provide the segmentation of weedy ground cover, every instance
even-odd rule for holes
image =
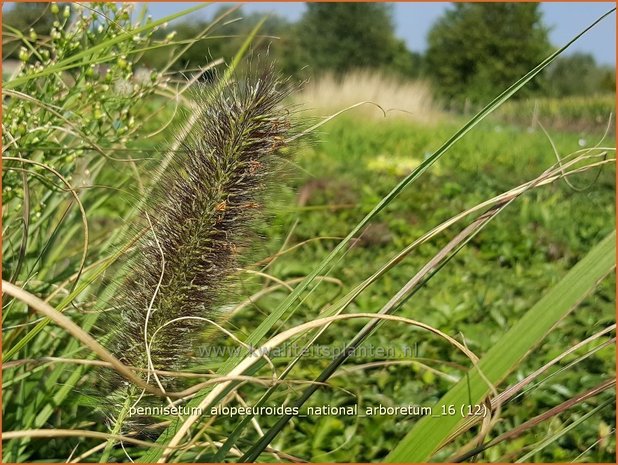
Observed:
[[[221,327],[206,331],[185,360],[191,368],[172,374],[160,365],[161,376],[178,376],[190,383],[210,382],[187,396],[190,407],[203,402],[237,407],[258,405],[268,391],[267,406],[293,405],[322,376],[326,377],[304,406],[437,406],[440,400],[487,392],[478,404],[492,410],[493,418],[479,425],[472,416],[442,429],[413,416],[304,416],[280,424],[280,414],[241,418],[198,414],[156,415],[144,431],[124,424],[121,415],[102,414],[101,370],[112,369],[96,357],[84,333],[92,334],[103,348],[112,346],[109,323],[116,309],[104,305],[116,291],[136,242],[125,239],[129,225],[143,216],[145,200],[182,147],[175,138],[196,114],[186,77],[159,71],[138,82],[133,74],[139,54],[150,47],[169,45],[147,35],[166,21],[131,24],[123,7],[103,6],[105,14],[64,29],[60,8],[48,59],[25,45],[23,71],[4,84],[3,179],[3,279],[13,283],[3,301],[3,389],[4,461],[135,461],[305,460],[315,461],[444,460],[475,454],[487,461],[611,461],[615,452],[615,394],[606,380],[615,377],[613,245],[615,182],[613,126],[606,135],[552,123],[554,112],[539,117],[548,133],[479,116],[469,121],[441,113],[426,100],[414,107],[440,117],[419,120],[392,112],[375,119],[353,109],[310,131],[287,160],[281,183],[275,182],[248,259],[234,272],[241,286],[218,307]],[[485,355],[504,350],[505,341],[529,356],[502,365],[497,357],[487,371],[493,380],[487,387],[474,365],[486,363]],[[269,338],[289,349],[242,369],[248,346],[257,347]],[[361,348],[342,366],[332,364],[343,348],[363,334]],[[77,333],[40,316],[41,309],[65,315],[78,325]],[[259,24],[218,82],[229,81],[258,30]],[[373,215],[326,266],[324,260],[369,213]],[[367,319],[382,309],[385,317],[375,332],[365,331]],[[285,104],[320,108],[302,93]],[[313,351],[298,359],[299,351],[313,336]],[[389,86],[392,94],[423,88]],[[455,221],[425,237],[426,233],[454,217]],[[187,44],[177,44],[173,61]],[[415,447],[416,437],[431,446]],[[318,337],[313,325],[325,324]],[[104,72],[97,64],[112,62]],[[231,373],[235,378],[212,380]]]
[[[590,245],[613,230],[614,170],[610,168],[600,173],[587,173],[573,183],[578,187],[590,186],[583,197],[563,182],[532,191],[510,207],[465,248],[440,273],[440,278],[432,281],[397,313],[461,336],[475,353],[484,354],[537,301],[537,296],[557,282],[585,254]],[[332,246],[331,236],[344,235],[415,161],[406,154],[418,154],[417,163],[453,130],[454,123],[442,123],[431,127],[416,125],[401,119],[379,121],[349,116],[330,123],[323,130],[322,143],[310,149],[301,166],[316,177],[302,176],[296,190],[305,202],[293,217],[298,219],[290,244],[323,237],[277,260],[268,270],[282,280],[304,275]],[[427,224],[435,225],[498,193],[532,178],[555,160],[549,141],[542,132],[530,133],[523,129],[488,123],[478,128],[470,139],[465,139],[411,189],[403,193],[369,227],[331,275],[342,280],[345,289],[329,283],[328,292],[314,297],[316,309],[323,308],[367,274],[371,263],[383,263],[425,232]],[[406,327],[389,323],[366,341],[367,347],[390,347],[395,354],[380,361],[362,356],[362,351],[332,380],[337,388],[320,391],[311,401],[311,405],[358,403],[370,405],[375,403],[433,405],[459,375],[450,363],[465,363],[465,357],[435,338],[412,332]],[[309,418],[284,432],[278,441],[298,444],[289,453],[310,454],[314,460],[346,460],[350,453],[366,460],[377,460],[393,448],[408,427],[387,417],[349,418]],[[505,431],[524,421],[524,412],[566,400],[568,393],[583,390],[582,379],[590,380],[590,387],[614,371],[614,346],[608,345],[566,371],[556,367],[554,374],[517,401],[504,407],[497,431]],[[607,279],[597,293],[564,320],[505,382],[508,386],[556,356],[573,341],[583,340],[614,319],[613,279]],[[424,264],[447,242],[443,236],[419,248],[368,292],[360,295],[349,309],[355,312],[375,312]],[[549,461],[568,455],[564,448],[588,435],[591,440],[614,425],[614,412],[609,407],[596,419],[534,458]],[[514,441],[488,451],[486,460],[503,460],[544,433],[534,430]],[[339,348],[359,330],[361,323],[338,326],[319,341]],[[552,133],[553,140],[563,154],[578,148],[579,134]],[[329,362],[311,360],[301,364],[299,378],[307,372],[316,375]],[[261,299],[257,306],[265,311],[278,300],[274,293]],[[567,418],[553,422],[552,429],[561,430]],[[249,330],[252,316],[238,320]],[[311,443],[301,440],[305,433],[317,438]],[[449,361],[436,370],[435,360]],[[419,359],[410,360],[410,348]],[[606,452],[614,451],[609,439]],[[305,314],[294,317],[300,323]],[[278,237],[285,237],[286,227]]]
[[[544,121],[550,124],[553,129],[558,130],[576,132],[603,132],[607,123],[607,115],[615,112],[615,99],[613,94],[582,97],[544,98],[528,99],[516,102],[507,102],[497,113],[497,118],[505,122],[530,127],[536,126]]]

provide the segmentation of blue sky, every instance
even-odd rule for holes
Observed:
[[[611,2],[547,2],[541,4],[545,23],[551,28],[550,39],[554,45],[562,45],[578,32],[616,4]],[[394,4],[394,17],[397,35],[405,40],[410,50],[421,51],[425,50],[425,37],[432,24],[449,6],[449,2],[403,2]],[[570,52],[579,51],[592,53],[599,63],[615,65],[616,59],[616,19],[614,13],[582,38],[570,48]],[[244,4],[243,9],[248,12],[262,11],[273,12],[292,20],[298,19],[306,8],[303,2],[252,2]],[[191,3],[150,2],[149,9],[154,18],[159,18],[197,4]],[[218,6],[207,7],[195,14],[207,18]]]

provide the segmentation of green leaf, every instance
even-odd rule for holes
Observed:
[[[616,243],[614,231],[597,245],[555,286],[530,309],[485,355],[478,364],[433,407],[434,416],[427,416],[422,418],[386,458],[385,462],[427,462],[432,455],[451,434],[456,431],[463,419],[459,413],[462,407],[481,404],[491,390],[484,378],[494,385],[499,384],[546,335],[556,324],[594,290],[600,281],[615,268]],[[456,414],[440,416],[442,409],[454,406]]]

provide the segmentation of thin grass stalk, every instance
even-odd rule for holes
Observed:
[[[458,463],[468,460],[479,454],[504,441],[514,439],[528,430],[553,417],[560,414],[569,409],[574,407],[587,400],[594,397],[615,386],[615,379],[608,379],[594,387],[578,394],[558,405],[528,420],[509,431],[505,432],[494,439],[466,453],[449,460],[449,462]]]

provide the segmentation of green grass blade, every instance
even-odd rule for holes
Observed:
[[[479,369],[492,384],[497,385],[515,368],[532,348],[540,342],[558,321],[566,315],[588,295],[606,275],[615,268],[616,234],[612,232],[598,244],[579,262],[567,273],[565,277],[544,296],[489,350],[479,363],[477,369],[470,370],[469,375],[448,391],[432,410],[436,415],[441,412],[443,406],[454,406],[457,413],[463,406],[480,404],[489,393],[490,389],[479,373]],[[456,415],[428,416],[421,419],[386,458],[385,462],[427,462],[440,445],[455,431],[463,419],[458,413]]]
[[[325,269],[339,257],[349,243],[366,225],[407,187],[415,181],[459,140],[486,117],[506,101],[536,76],[560,55],[567,48],[598,23],[613,12],[614,7],[577,35],[565,45],[549,56],[533,69],[494,99],[445,142],[439,149],[426,159],[387,194],[350,232],[336,247],[294,290],[249,336],[245,342],[249,345],[256,346],[274,325],[282,319],[289,310],[293,312],[300,306],[300,302],[292,309],[293,305],[318,275],[323,274]],[[220,372],[226,373],[239,361],[239,357],[230,357]]]
[[[599,405],[568,425],[568,426],[543,441],[532,450],[515,462],[516,463],[523,463],[527,462],[537,453],[579,425],[584,422],[597,413],[610,405],[614,400],[609,398],[608,400]]]
[[[232,76],[238,66],[243,58],[246,54],[251,44],[259,31],[265,22],[269,18],[265,16],[258,22],[250,32],[246,39],[243,43],[238,51],[234,56],[231,63],[226,70],[223,77],[219,83],[220,88],[222,88]]]
[[[55,307],[57,311],[61,312],[88,287],[126,251],[122,248],[106,260],[91,273],[88,273],[82,280],[78,286]],[[8,361],[48,325],[52,320],[44,318],[30,331],[3,355],[4,360]]]

